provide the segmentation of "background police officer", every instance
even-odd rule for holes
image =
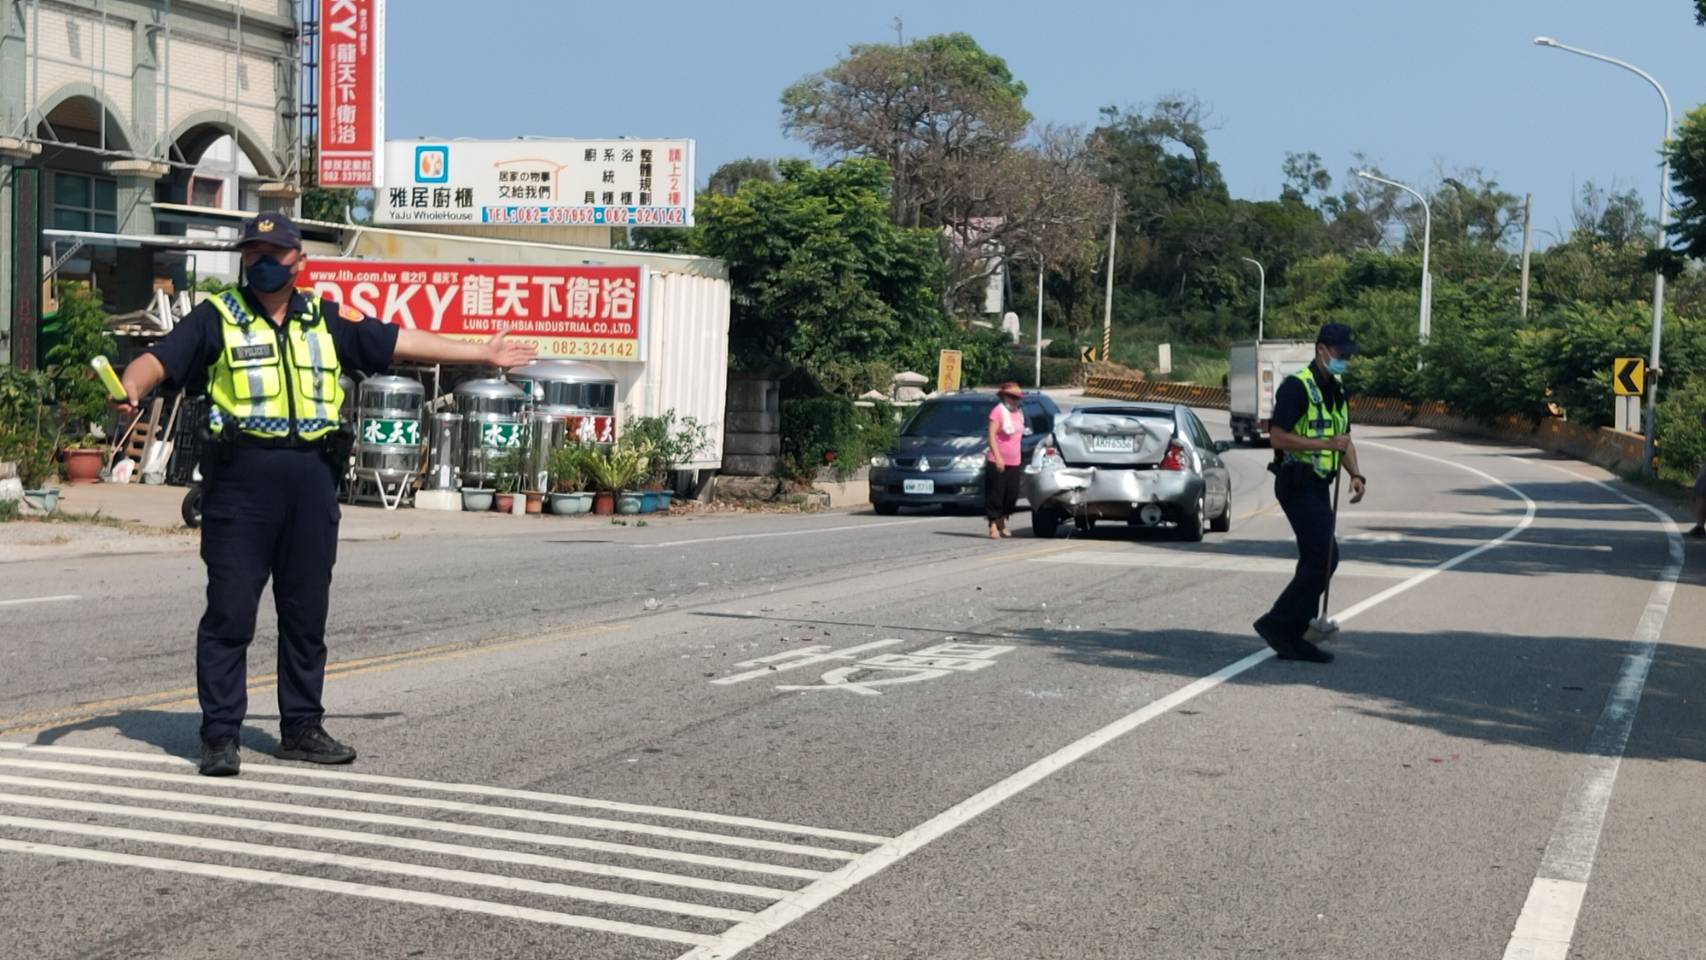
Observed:
[[[323,763],[351,763],[356,752],[328,735],[322,725],[326,619],[338,524],[337,483],[348,459],[349,437],[338,430],[342,372],[382,373],[394,360],[515,366],[533,357],[533,347],[508,343],[503,333],[484,343],[463,342],[372,320],[355,310],[297,290],[293,282],[303,261],[298,227],[283,214],[264,213],[247,222],[239,242],[246,283],[197,305],[165,338],[127,366],[122,379],[129,399],[118,407],[125,413],[164,379],[181,386],[207,385],[210,434],[202,462],[204,490],[201,554],[208,571],[207,606],[197,631],[197,686],[202,713],[200,773],[219,777],[239,773],[238,734],[247,709],[246,651],[253,638],[260,594],[272,579],[279,633],[277,684],[281,724],[278,758]]]
[[[1314,363],[1285,379],[1276,393],[1270,432],[1275,453],[1275,494],[1297,538],[1299,557],[1294,576],[1268,613],[1254,622],[1255,630],[1281,658],[1327,663],[1334,657],[1305,638],[1305,631],[1317,612],[1320,598],[1339,559],[1334,532],[1332,490],[1340,468],[1350,473],[1353,503],[1361,501],[1367,483],[1358,468],[1356,450],[1349,436],[1348,399],[1340,379],[1357,347],[1350,328],[1332,322],[1319,329]]]

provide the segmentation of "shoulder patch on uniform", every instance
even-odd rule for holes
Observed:
[[[355,308],[347,304],[342,304],[338,310],[338,314],[343,320],[354,323],[359,323],[366,319],[365,315]]]

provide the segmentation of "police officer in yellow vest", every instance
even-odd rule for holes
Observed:
[[[1339,558],[1335,539],[1332,490],[1341,468],[1350,475],[1353,504],[1362,500],[1366,486],[1349,433],[1348,399],[1340,380],[1357,348],[1351,329],[1342,324],[1328,323],[1319,330],[1313,364],[1288,377],[1277,390],[1270,430],[1276,460],[1270,468],[1276,475],[1275,494],[1297,538],[1299,557],[1294,576],[1268,613],[1253,623],[1257,633],[1284,659],[1329,663],[1334,657],[1303,636],[1317,609],[1331,569],[1336,569]]]
[[[462,342],[384,323],[294,287],[302,260],[300,229],[283,214],[264,213],[247,222],[239,243],[246,284],[211,297],[188,314],[164,339],[127,366],[122,379],[129,399],[118,407],[124,413],[164,379],[193,390],[205,384],[209,400],[211,437],[202,464],[204,491],[201,553],[208,572],[207,607],[197,630],[197,685],[202,712],[200,773],[220,777],[239,773],[238,735],[247,708],[246,651],[253,638],[260,595],[271,578],[279,628],[278,683],[281,735],[276,755],[282,759],[334,764],[353,762],[356,752],[325,732],[321,698],[326,660],[325,627],[340,513],[335,490],[349,452],[348,434],[339,431],[342,372],[380,373],[397,360],[515,366],[533,357],[533,347],[508,343],[502,334],[485,343]]]

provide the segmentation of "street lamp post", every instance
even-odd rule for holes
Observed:
[[[1418,333],[1419,341],[1424,345],[1428,342],[1431,332],[1431,277],[1430,270],[1431,226],[1431,209],[1424,195],[1408,185],[1359,169],[1357,176],[1401,189],[1416,197],[1424,209],[1424,236],[1422,252],[1422,278],[1420,311]]]
[[[1263,339],[1265,324],[1265,269],[1261,263],[1255,259],[1247,257],[1241,257],[1242,261],[1255,265],[1259,273],[1259,297],[1258,320],[1258,331],[1257,340],[1259,344]]]
[[[1653,473],[1656,450],[1657,381],[1661,370],[1662,317],[1664,294],[1664,273],[1655,269],[1650,349],[1646,390],[1646,413],[1644,429],[1643,473],[1649,476]],[[1536,45],[1558,49],[1615,65],[1636,74],[1649,83],[1661,96],[1665,112],[1665,125],[1661,142],[1661,147],[1667,147],[1673,125],[1672,105],[1666,91],[1652,75],[1629,63],[1615,58],[1561,43],[1551,37],[1541,36],[1534,39]],[[1668,149],[1664,149],[1662,162],[1657,221],[1654,248],[1659,251],[1666,248],[1667,197],[1669,181]]]

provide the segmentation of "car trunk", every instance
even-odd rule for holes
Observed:
[[[1165,457],[1175,427],[1171,420],[1137,414],[1074,412],[1058,422],[1055,431],[1056,448],[1067,465],[1092,465],[1129,468],[1153,467]]]

